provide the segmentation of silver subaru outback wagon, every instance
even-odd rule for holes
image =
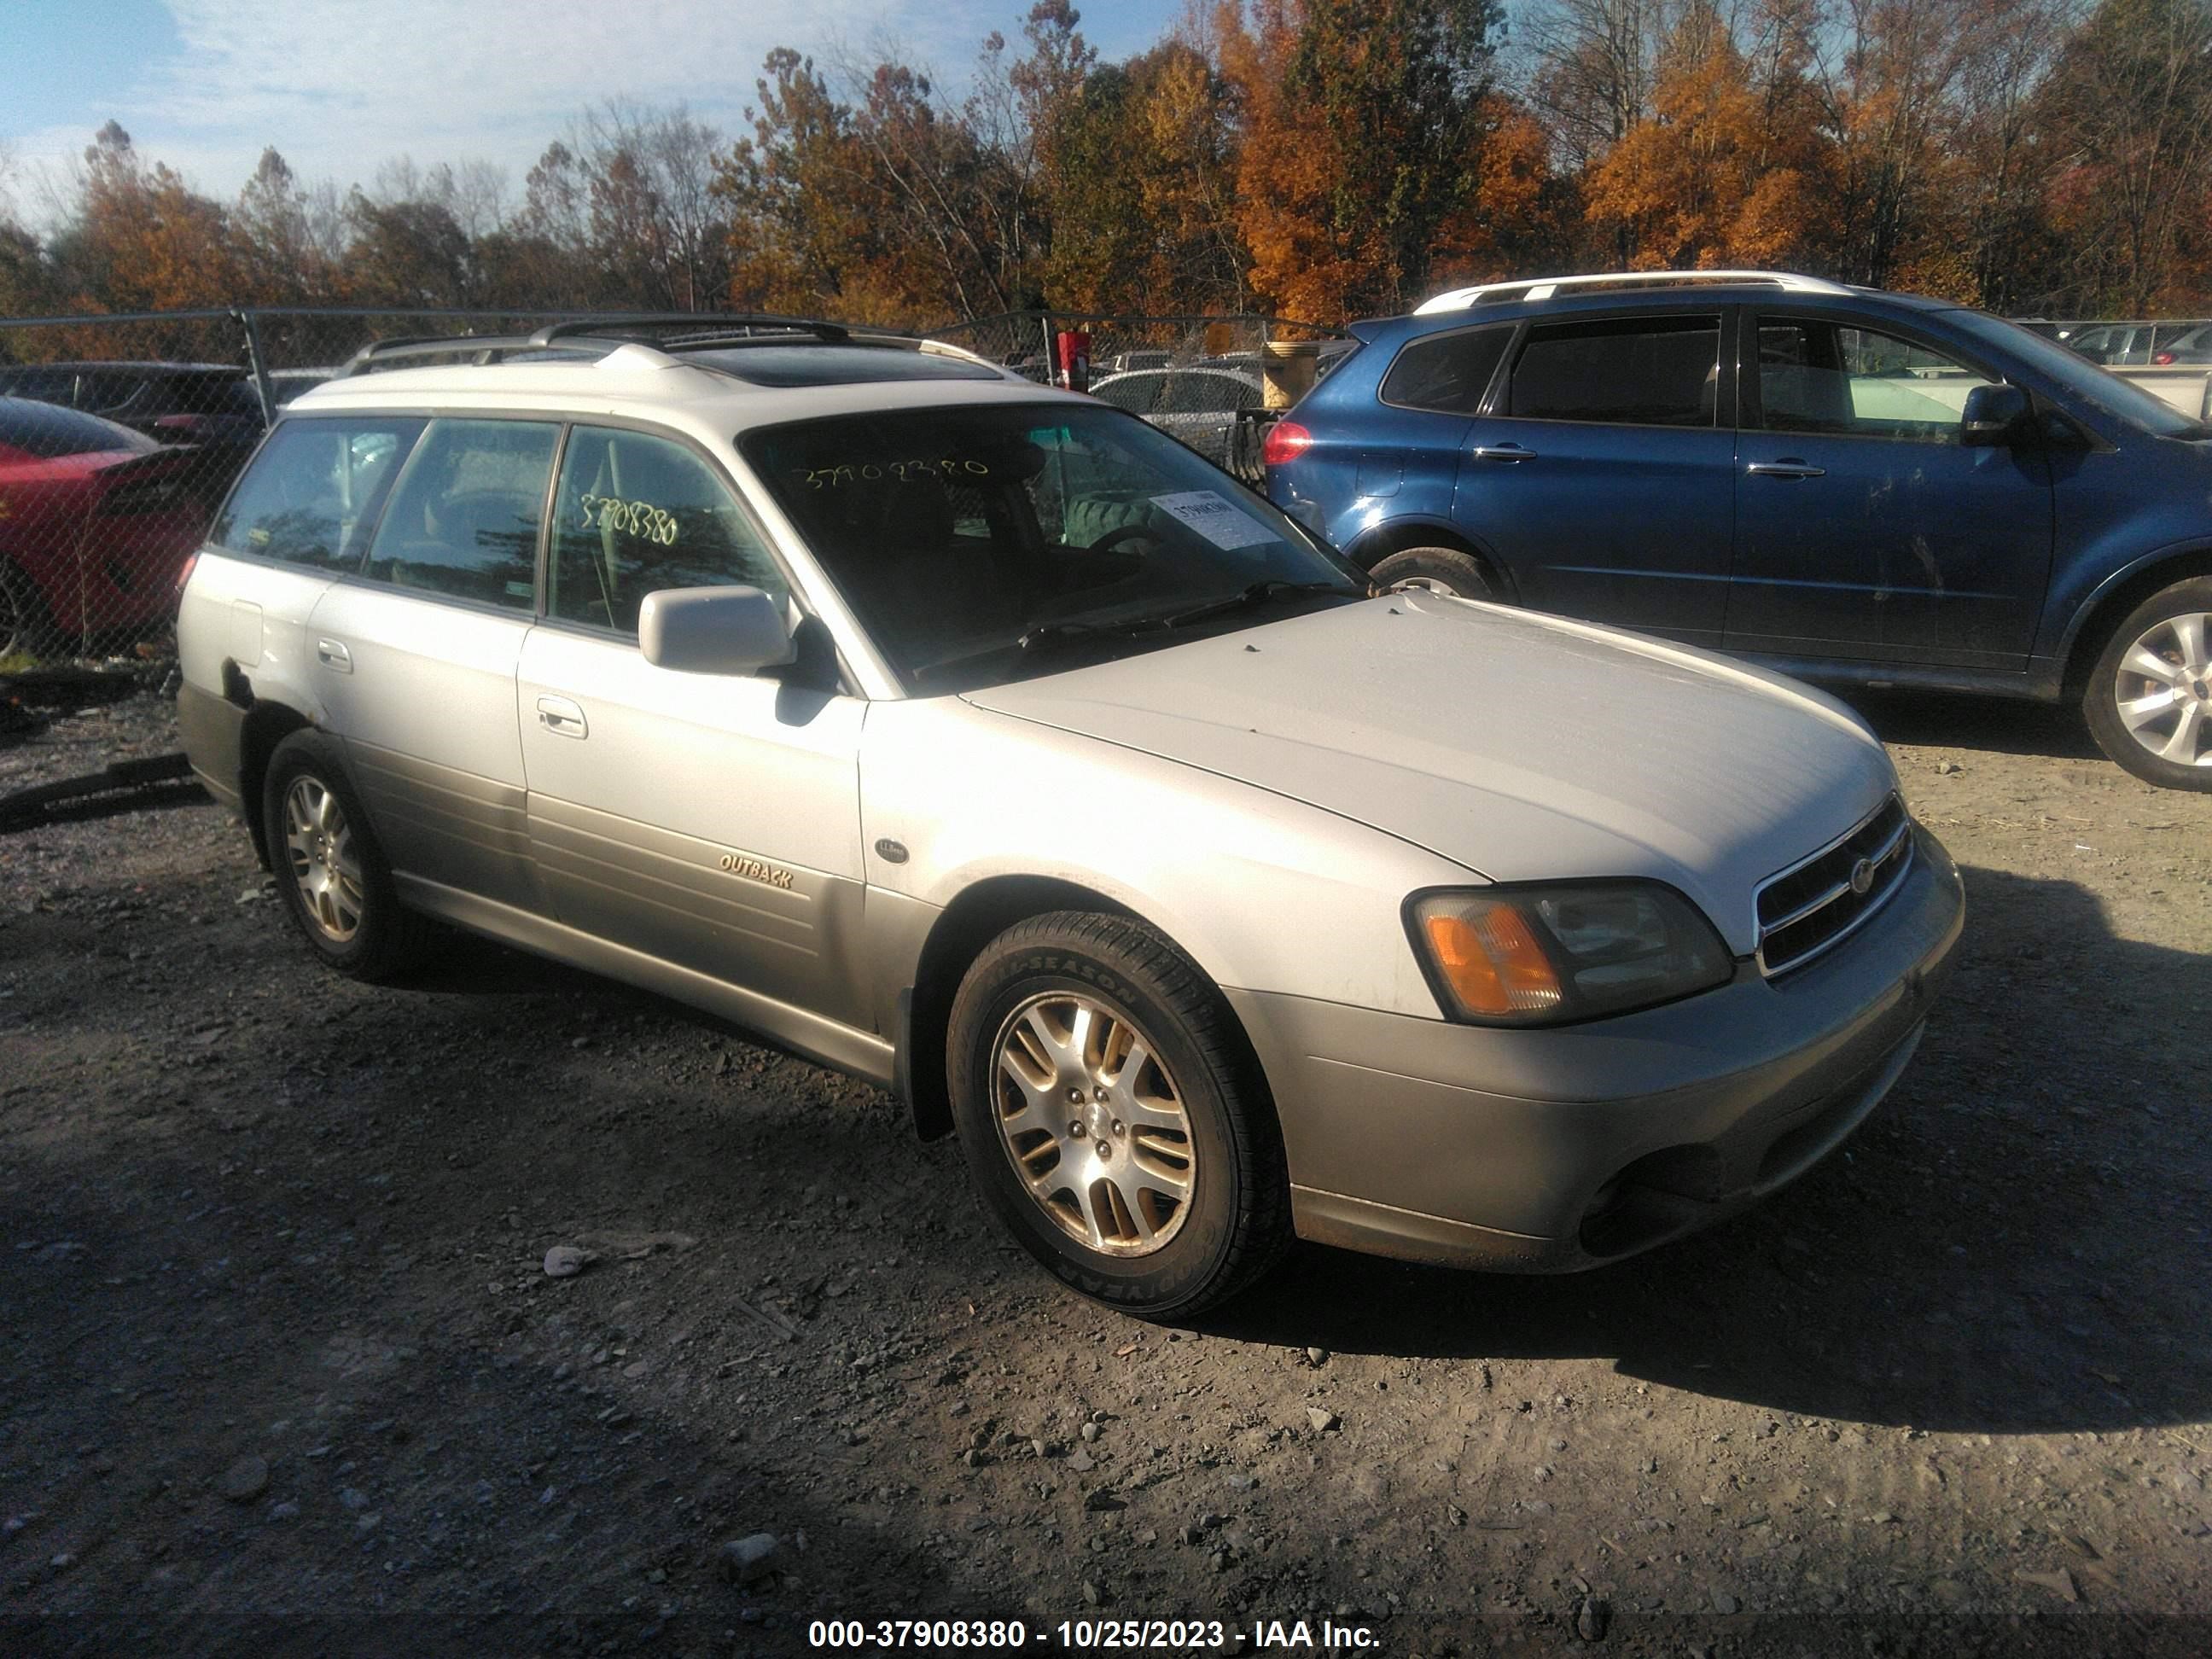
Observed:
[[[1023,1246],[1080,1292],[1152,1317],[1184,1316],[1250,1284],[1295,1236],[1416,1260],[1535,1272],[1591,1267],[1674,1237],[1778,1189],[1838,1146],[1907,1065],[1962,921],[1960,883],[1940,844],[1909,817],[1884,749],[1843,707],[1790,681],[1669,643],[1425,592],[1380,592],[1260,497],[1126,412],[1032,386],[953,349],[816,325],[764,324],[684,339],[608,325],[378,350],[289,406],[213,526],[182,599],[180,720],[197,775],[243,815],[307,945],[333,969],[369,980],[400,972],[442,921],[669,994],[898,1093],[924,1135],[957,1131],[981,1197]]]

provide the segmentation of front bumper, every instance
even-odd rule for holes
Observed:
[[[1954,866],[1937,840],[1916,825],[1918,854],[1903,886],[1872,921],[1824,958],[1771,982],[1746,963],[1732,983],[1675,1005],[1553,1031],[1478,1028],[1265,993],[1228,992],[1268,1077],[1284,1133],[1298,1234],[1317,1241],[1405,1259],[1522,1272],[1573,1271],[1618,1259],[1719,1220],[1792,1181],[1834,1149],[1872,1110],[1909,1061],[1963,927],[1963,891]]]

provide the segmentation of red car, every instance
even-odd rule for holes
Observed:
[[[0,658],[62,640],[86,640],[158,623],[174,611],[178,574],[198,545],[211,514],[195,451],[167,447],[113,422],[49,404],[0,396]]]

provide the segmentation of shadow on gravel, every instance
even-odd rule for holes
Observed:
[[[1559,1279],[1485,1276],[1407,1266],[1313,1248],[1206,1328],[1224,1336],[1350,1352],[1453,1358],[1613,1358],[1623,1375],[1800,1414],[1956,1431],[2094,1431],[2203,1420],[2212,1413],[2212,1350],[2202,1298],[2212,1255],[2203,1073],[2196,1038],[2212,1005],[2212,971],[2201,957],[2112,937],[2092,895],[2078,886],[1969,868],[1969,922],[1959,970],[1911,1068],[1844,1152],[1736,1223],[1604,1270]]]
[[[1844,697],[1887,743],[1960,748],[2012,755],[2098,760],[2105,759],[2087,730],[2078,708],[2012,699],[1942,693],[1852,690]]]
[[[9,1612],[82,1620],[36,1629],[39,1649],[360,1652],[800,1647],[745,1613],[1013,1612],[1024,1590],[1079,1613],[1079,1572],[1025,1577],[1025,1525],[1088,1540],[1104,1524],[1059,1463],[1002,1470],[1054,1491],[1011,1514],[994,1476],[961,1460],[961,1436],[1034,1424],[1034,1401],[993,1405],[997,1354],[1048,1352],[1109,1317],[1079,1314],[981,1230],[949,1148],[915,1149],[889,1097],[777,1057],[659,999],[471,941],[408,988],[363,988],[324,975],[269,905],[231,908],[137,972],[185,976],[191,994],[135,1002],[121,949],[173,939],[176,912],[118,913],[99,894],[9,921],[14,1037],[57,1047],[45,1076],[0,1080],[0,1235],[9,1245],[0,1286],[0,1498],[25,1527],[0,1558]],[[1590,1357],[1672,1389],[1825,1418],[1990,1432],[2121,1429],[2212,1417],[2212,1361],[2204,1321],[2203,963],[2114,937],[2083,889],[1974,869],[1960,969],[1900,1088],[1842,1157],[1735,1226],[1602,1273],[1565,1279],[1481,1279],[1311,1251],[1208,1328],[1248,1342],[1445,1358]],[[719,1540],[757,1530],[810,1535],[797,1585],[728,1585],[713,1565]],[[544,1250],[596,1230],[694,1234],[697,1247],[548,1279]],[[1183,1583],[1133,1552],[1114,1564],[1121,1607],[1158,1613],[1150,1586]],[[242,1621],[288,1611],[350,1613],[250,1640]],[[945,1415],[949,1364],[982,1407],[972,1419]],[[269,1465],[237,1503],[216,1485],[246,1457]],[[775,1296],[793,1310],[798,1338],[746,1310]],[[228,866],[198,886],[226,900],[239,878]]]

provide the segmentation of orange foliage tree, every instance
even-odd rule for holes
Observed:
[[[1755,82],[1750,61],[1710,0],[1700,0],[1681,15],[1666,43],[1652,99],[1653,117],[1632,128],[1591,170],[1584,184],[1587,211],[1595,226],[1616,232],[1629,267],[1638,269],[1818,264],[1821,228],[1817,214],[1829,148],[1799,65],[1784,57],[1772,64],[1765,85]]]
[[[1237,222],[1250,253],[1251,286],[1269,303],[1289,315],[1322,319],[1401,308],[1427,288],[1439,229],[1466,207],[1480,177],[1498,9],[1491,0],[1247,0],[1216,13],[1223,68],[1239,100],[1242,120]]]

